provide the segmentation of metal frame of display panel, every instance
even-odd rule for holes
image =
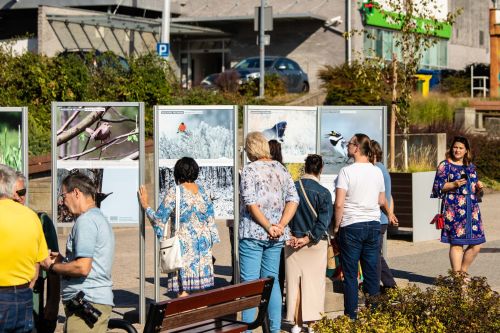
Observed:
[[[159,125],[160,121],[159,119],[160,111],[165,110],[205,110],[209,109],[224,110],[233,110],[233,162],[234,167],[233,178],[234,185],[233,206],[234,230],[233,240],[237,245],[238,234],[237,232],[239,216],[239,160],[238,137],[238,106],[210,105],[197,106],[189,105],[179,105],[175,106],[170,105],[166,106],[154,106],[154,192],[154,205],[158,208],[160,201],[159,195],[160,177],[159,173],[160,165],[159,150],[160,130]],[[154,273],[155,295],[155,302],[160,301],[160,283],[159,260],[159,242],[155,236],[154,249]],[[237,255],[238,249],[236,245],[234,250],[235,256],[233,266],[233,273],[235,277],[235,283],[239,283],[239,263]]]
[[[29,149],[28,142],[28,107],[0,107],[0,112],[17,112],[21,113],[21,136],[22,144],[21,142],[22,156],[22,169],[21,171],[24,175],[26,177],[25,186],[29,194],[29,181],[28,158],[28,153]],[[26,199],[26,206],[29,202],[29,197],[27,194]]]
[[[51,140],[52,144],[52,198],[53,220],[57,225],[57,173],[57,145],[57,121],[56,116],[58,107],[104,107],[108,106],[121,107],[137,107],[138,111],[139,121],[138,125],[139,129],[139,140],[138,144],[139,148],[139,160],[138,162],[139,184],[144,184],[145,178],[145,171],[144,167],[145,157],[145,151],[144,146],[145,142],[144,127],[144,102],[53,102],[51,107],[52,113],[51,119],[52,121],[52,136]],[[139,255],[140,277],[140,300],[144,299],[145,259],[145,233],[144,214],[143,210],[139,207],[138,214],[138,223],[130,224],[111,224],[115,227],[138,227],[140,232],[138,233],[139,237]],[[139,313],[141,325],[145,320],[145,303],[139,303]],[[69,223],[67,226],[58,226],[61,227],[70,227]]]

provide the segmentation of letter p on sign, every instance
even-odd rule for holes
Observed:
[[[170,51],[169,43],[157,43],[157,52],[158,56],[163,57],[168,57],[169,55],[169,49]]]

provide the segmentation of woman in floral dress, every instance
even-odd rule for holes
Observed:
[[[466,272],[479,252],[481,244],[485,242],[485,236],[478,203],[478,195],[482,195],[483,184],[478,179],[475,165],[471,163],[471,152],[468,140],[464,137],[459,136],[454,138],[446,159],[440,163],[437,169],[432,191],[431,197],[443,199],[443,212],[445,224],[441,234],[441,242],[450,244],[449,256],[453,271]],[[463,245],[467,246],[464,251]]]
[[[174,180],[180,187],[180,224],[177,231],[181,245],[183,266],[179,271],[168,274],[167,285],[169,291],[177,292],[179,297],[186,296],[191,292],[203,290],[214,286],[214,274],[212,258],[212,245],[220,241],[214,218],[214,212],[213,205],[202,186],[195,183],[200,169],[194,159],[185,157],[177,161],[174,168]],[[175,187],[170,188],[156,213],[148,204],[146,188],[142,185],[139,191],[140,202],[152,224],[155,233],[158,239],[162,239],[164,227],[172,213],[172,221],[174,221],[175,197]]]

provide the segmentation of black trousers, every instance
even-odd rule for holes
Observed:
[[[381,226],[379,240],[379,249],[380,253],[379,260],[377,268],[378,269],[379,279],[382,283],[382,286],[388,288],[395,287],[396,283],[389,267],[382,254],[383,242],[385,232],[386,233],[388,226],[387,224],[382,224]]]

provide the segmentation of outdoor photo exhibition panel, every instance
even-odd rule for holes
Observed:
[[[215,218],[220,219],[233,219],[234,215],[235,149],[236,110],[234,106],[157,106],[155,110],[157,129],[157,140],[156,145],[158,160],[158,202],[162,201],[169,189],[175,186],[173,172],[174,166],[177,160],[183,157],[193,157],[200,167],[197,183],[201,185],[214,204]]]
[[[173,173],[173,169],[177,160],[183,157],[193,157],[201,168],[196,182],[202,186],[214,205],[214,211],[216,219],[225,219],[238,220],[238,199],[237,146],[237,106],[214,105],[190,106],[155,106],[155,182],[158,191],[155,207],[159,206],[168,191],[175,185]],[[155,300],[159,302],[159,279],[157,241],[155,247]],[[239,267],[237,261],[232,267]]]
[[[382,106],[323,106],[319,108],[320,115],[319,116],[318,151],[323,157],[325,163],[321,179],[321,183],[332,192],[332,197],[334,200],[334,182],[341,168],[353,162],[347,155],[347,144],[354,134],[361,133],[368,135],[370,138],[379,142],[384,152],[383,163],[385,163],[386,157],[387,138],[386,119],[386,107]]]
[[[62,192],[61,182],[69,174],[79,172],[85,174],[94,182],[97,191],[96,198],[96,203],[110,224],[114,226],[138,226],[142,212],[139,208],[137,193],[142,178],[143,150],[143,103],[117,103],[113,102],[95,103],[61,102],[52,104],[52,135],[53,171],[53,203],[54,218],[58,227],[71,226],[74,222],[74,218],[64,205],[60,196]]]
[[[27,107],[0,107],[0,164],[8,165],[17,171],[23,172],[28,180],[28,122]]]
[[[283,162],[287,164],[296,163],[303,164],[307,155],[316,153],[317,121],[317,107],[280,106],[245,106],[244,133],[245,139],[248,132],[261,131],[268,140],[276,140],[280,143],[282,148]],[[246,153],[244,156],[245,163],[248,163]]]

